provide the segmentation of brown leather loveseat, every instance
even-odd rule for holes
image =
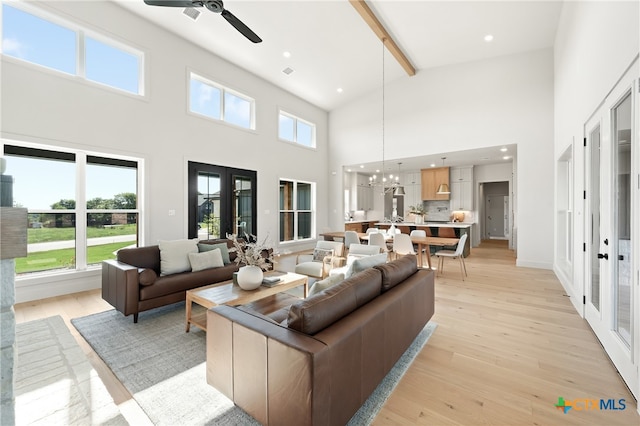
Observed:
[[[229,252],[230,263],[218,268],[207,269],[195,272],[184,272],[161,276],[161,268],[160,249],[158,245],[132,248],[117,251],[117,260],[107,260],[102,263],[102,298],[112,305],[117,310],[127,316],[133,314],[133,322],[137,324],[139,311],[140,312],[185,300],[187,290],[232,279],[233,275],[239,268],[235,260],[235,252]],[[226,239],[200,241],[199,244],[218,244],[225,243],[228,248],[233,248],[233,243]]]
[[[207,311],[207,381],[262,424],[331,425],[346,424],[410,345],[434,313],[434,273],[430,270],[416,268],[416,256],[408,255],[397,260],[362,271],[338,284],[291,305],[285,320],[281,323],[269,316],[238,307],[218,306]]]

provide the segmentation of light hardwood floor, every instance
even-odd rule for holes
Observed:
[[[515,257],[503,241],[485,241],[466,258],[469,277],[462,282],[457,261],[445,259],[445,274],[436,278],[436,311],[433,320],[439,324],[435,332],[394,391],[375,421],[375,425],[447,425],[451,424],[472,425],[640,425],[636,403],[585,321],[576,312],[552,271],[515,267]],[[130,409],[131,396],[72,326],[69,319],[112,308],[100,298],[100,290],[16,305],[17,322],[23,322],[53,315],[61,315],[98,372],[117,404]],[[555,408],[559,396],[566,400],[585,399],[626,399],[626,410],[571,410],[566,414]],[[280,267],[285,270],[292,268],[295,256],[280,258]]]

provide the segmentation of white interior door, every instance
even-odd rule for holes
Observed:
[[[638,159],[638,81],[632,77],[638,75],[638,62],[635,66],[627,73],[610,94],[600,108],[585,125],[585,137],[587,141],[585,160],[585,180],[587,191],[585,210],[586,257],[585,262],[585,317],[602,343],[604,348],[628,386],[637,398],[640,385],[638,373],[638,268],[638,254],[633,252],[638,246],[639,213],[634,202],[639,193],[640,179]]]

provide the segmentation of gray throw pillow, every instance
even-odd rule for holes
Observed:
[[[220,249],[223,262],[225,265],[231,263],[227,243],[208,244],[202,243],[197,243],[198,251],[201,252],[210,251],[216,249]]]
[[[347,278],[357,273],[374,266],[386,263],[388,257],[387,253],[383,253],[375,255],[362,257],[354,260],[351,264],[347,271],[346,276]]]

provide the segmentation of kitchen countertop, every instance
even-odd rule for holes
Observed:
[[[454,222],[456,223],[448,222],[426,222],[422,224],[417,224],[413,222],[401,222],[399,223],[394,223],[395,226],[411,226],[419,228],[420,227],[432,227],[455,228],[467,228],[471,227],[473,223],[465,222]],[[385,223],[375,223],[375,226],[385,225],[390,227],[391,223],[387,222]]]
[[[370,219],[366,220],[351,220],[343,222],[346,224],[353,223],[363,223],[376,222],[379,220],[377,219]]]

